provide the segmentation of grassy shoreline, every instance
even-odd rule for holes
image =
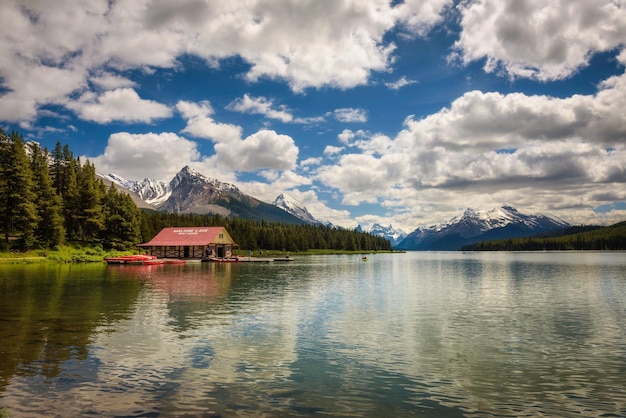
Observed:
[[[106,257],[111,257],[123,255],[137,254],[141,251],[107,251],[99,247],[62,246],[57,250],[34,250],[23,252],[0,252],[0,264],[21,264],[51,262],[71,263],[78,262],[103,262]],[[292,256],[320,255],[363,254],[390,253],[400,253],[400,251],[354,251],[342,250],[322,249],[320,250],[310,250],[306,251],[290,252],[275,250],[262,250],[262,257],[283,257],[287,255]],[[243,257],[248,256],[248,250],[235,250],[235,255]],[[259,250],[252,251],[253,256],[259,256]]]

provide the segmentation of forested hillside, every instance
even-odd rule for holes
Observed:
[[[242,249],[258,249],[294,251],[312,249],[361,250],[392,250],[389,241],[366,233],[322,226],[283,224],[206,215],[183,215],[139,210],[128,194],[119,191],[112,185],[108,187],[98,178],[93,164],[74,157],[69,148],[57,143],[52,153],[33,142],[26,143],[17,132],[6,133],[0,128],[0,233],[0,251],[57,248],[60,244],[100,245],[107,249],[130,249],[140,242],[147,242],[165,226],[224,226]]]
[[[584,227],[579,229],[592,229],[586,231],[564,235],[548,237],[544,236],[481,242],[464,248],[465,250],[488,251],[532,251],[555,250],[626,250],[626,222],[622,222],[617,224],[605,227]]]

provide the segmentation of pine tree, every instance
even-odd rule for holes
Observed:
[[[11,235],[17,235],[20,239],[20,247],[29,248],[33,243],[33,232],[36,228],[37,220],[32,175],[23,139],[17,132],[13,132],[8,136],[0,130],[0,152],[2,156],[0,163],[0,178],[2,178],[2,187],[0,187],[0,214],[4,231],[5,243],[8,248]]]
[[[97,179],[95,168],[88,160],[83,166],[78,160],[77,165],[77,180],[80,185],[78,196],[78,208],[77,219],[80,226],[81,233],[80,237],[82,241],[93,241],[98,238],[101,232],[104,228],[104,215],[101,202],[104,194],[104,187],[101,181]]]
[[[119,192],[112,183],[106,192],[103,201],[104,220],[103,243],[107,248],[122,249],[127,249],[138,243],[141,238],[142,217],[140,211],[127,193]]]
[[[64,231],[62,213],[62,206],[61,199],[57,194],[52,182],[48,165],[49,155],[46,149],[42,149],[38,144],[30,143],[29,147],[31,158],[31,167],[34,181],[35,203],[39,220],[34,232],[36,241],[42,248],[51,248],[57,246],[63,242],[64,238]]]
[[[82,235],[82,230],[79,221],[79,212],[80,208],[79,195],[79,191],[76,173],[76,162],[70,154],[68,160],[65,160],[65,166],[63,172],[63,183],[60,184],[63,209],[64,224],[68,239],[73,240],[79,239]],[[68,158],[67,154],[63,159]]]

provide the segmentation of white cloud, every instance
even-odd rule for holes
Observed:
[[[215,148],[216,154],[215,159],[237,171],[253,171],[265,169],[278,170],[290,170],[295,169],[299,150],[292,138],[286,135],[277,134],[274,130],[262,130],[242,140],[228,143],[216,143]]]
[[[255,98],[245,93],[242,98],[236,99],[227,106],[227,109],[243,113],[258,114],[264,115],[267,118],[280,120],[281,122],[288,123],[293,121],[293,116],[284,105],[279,108],[281,109],[273,109],[274,104],[273,100],[262,97]]]
[[[114,173],[131,180],[141,180],[147,177],[161,180],[168,181],[183,167],[191,161],[198,160],[200,156],[195,143],[172,133],[165,133],[133,134],[122,132],[110,136],[103,154],[95,157],[88,157],[94,164],[98,172],[103,174]]]
[[[327,156],[331,156],[341,154],[341,152],[345,149],[342,147],[337,147],[329,145],[327,145],[324,150],[323,154]]]
[[[180,100],[176,105],[176,108],[184,119],[190,119],[198,117],[209,116],[213,114],[214,110],[209,101],[201,101],[197,103],[185,101]]]
[[[530,96],[518,93],[511,94],[468,92],[454,101],[449,107],[422,119],[407,118],[404,129],[393,138],[361,132],[344,131],[340,136],[353,153],[343,154],[335,165],[319,168],[317,179],[342,193],[344,204],[379,203],[396,215],[393,221],[410,230],[420,218],[426,226],[456,216],[461,207],[491,207],[507,202],[529,211],[551,211],[567,219],[585,209],[590,220],[591,209],[604,202],[598,200],[598,193],[608,193],[626,181],[626,148],[623,143],[626,133],[626,116],[614,110],[626,107],[626,76],[618,76],[603,82],[595,95],[578,95],[562,99],[546,96]]]
[[[472,61],[486,59],[485,70],[491,72],[501,69],[513,78],[531,78],[544,81],[562,79],[570,76],[580,68],[587,65],[593,53],[610,50],[624,45],[626,37],[626,6],[622,1],[604,0],[559,0],[547,2],[540,0],[485,0],[478,2],[465,2],[460,5],[462,33],[455,46],[459,56],[465,64]]]
[[[120,88],[133,88],[137,86],[137,83],[127,78],[114,74],[106,72],[103,72],[99,74],[90,78],[90,81],[99,88],[105,90],[114,90]]]
[[[229,143],[241,140],[242,133],[243,131],[241,127],[235,125],[217,122],[210,117],[214,111],[209,101],[202,101],[197,103],[184,101],[178,101],[176,108],[184,119],[187,119],[186,127],[181,131],[197,138],[211,139],[216,142],[224,142]]]
[[[415,84],[418,82],[414,80],[407,79],[406,76],[403,76],[397,80],[393,82],[389,82],[385,83],[386,87],[392,90],[398,90],[404,87],[410,85]]]
[[[345,123],[362,123],[367,122],[367,113],[364,109],[356,108],[342,108],[334,110],[334,117],[339,121]]]
[[[119,89],[108,91],[99,96],[93,93],[85,93],[76,101],[69,104],[68,108],[74,110],[81,119],[87,120],[102,124],[114,121],[129,122],[142,122],[149,123],[156,119],[166,118],[171,116],[172,112],[170,108],[157,102],[150,100],[141,99],[134,89],[128,88],[119,88]]]
[[[387,0],[354,1],[342,0],[319,2],[279,2],[267,0],[234,0],[226,2],[208,2],[197,0],[180,0],[174,6],[167,0],[123,0],[108,2],[99,0],[40,2],[9,0],[4,2],[0,24],[0,78],[7,91],[0,102],[0,114],[3,120],[16,121],[34,119],[41,106],[50,103],[69,103],[77,93],[84,93],[89,84],[112,91],[136,87],[121,74],[126,70],[176,67],[178,58],[186,54],[202,58],[211,66],[218,67],[222,59],[238,56],[252,66],[246,76],[248,82],[264,78],[283,80],[295,91],[328,86],[345,89],[368,83],[371,72],[390,70],[395,46],[384,40],[384,35],[401,23],[410,32],[424,34],[438,19],[447,1],[438,0],[406,2],[393,9]],[[291,119],[286,109],[271,109],[270,116],[284,121]],[[90,109],[84,113],[96,113],[93,120],[106,121],[101,111]]]
[[[301,167],[307,169],[312,166],[314,166],[318,165],[322,162],[322,158],[316,157],[312,157],[301,161],[300,164]]]

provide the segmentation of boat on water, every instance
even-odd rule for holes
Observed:
[[[293,258],[288,257],[290,256],[287,256],[279,258],[274,258],[273,261],[280,262],[289,262],[293,261]]]
[[[104,260],[109,264],[117,264],[140,265],[152,265],[175,264],[185,264],[187,260],[181,259],[170,259],[162,258],[160,259],[155,256],[149,255],[131,255],[127,256],[109,257]]]
[[[183,264],[187,263],[187,261],[183,259],[164,259],[165,264]]]
[[[220,258],[216,257],[212,257],[208,259],[212,262],[229,263],[235,263],[242,262],[242,260],[240,258],[236,257]]]
[[[109,264],[143,264],[143,262],[151,261],[156,259],[156,257],[149,255],[130,255],[126,256],[110,257],[104,259]]]

